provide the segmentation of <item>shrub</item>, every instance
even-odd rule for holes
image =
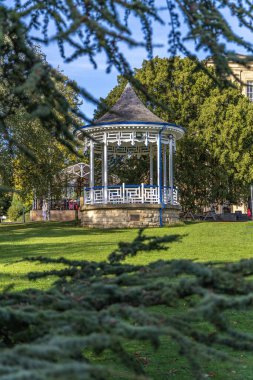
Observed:
[[[12,220],[10,221],[15,221],[22,215],[23,209],[23,204],[18,195],[14,193],[11,205],[8,210],[8,219]]]

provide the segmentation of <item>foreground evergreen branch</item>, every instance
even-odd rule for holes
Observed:
[[[0,103],[1,107],[0,122],[0,130],[1,136],[9,145],[14,155],[15,148],[17,148],[33,158],[33,152],[29,150],[14,137],[12,130],[12,125],[14,121],[11,118],[16,115],[18,109],[29,116],[27,122],[33,120],[38,120],[46,130],[54,136],[63,144],[67,146],[73,151],[75,151],[73,144],[73,135],[70,128],[80,125],[78,120],[75,116],[76,111],[65,96],[58,90],[57,85],[65,83],[65,78],[58,71],[53,69],[47,64],[42,55],[33,45],[27,34],[27,27],[20,20],[15,11],[6,10],[2,5],[0,8],[0,22],[1,26],[0,35],[0,51],[1,63],[0,72],[1,86]]]
[[[28,17],[30,21],[29,27],[41,31],[43,38],[31,37],[36,41],[47,44],[53,41],[57,41],[63,58],[65,58],[65,45],[69,44],[73,49],[73,53],[66,58],[66,62],[70,62],[83,55],[87,55],[96,69],[96,58],[97,52],[103,51],[107,57],[108,71],[113,67],[117,68],[120,73],[131,76],[132,71],[120,47],[119,41],[125,43],[131,47],[144,46],[151,58],[153,49],[152,32],[154,23],[169,24],[168,33],[168,50],[174,57],[178,52],[191,57],[196,57],[196,53],[187,47],[186,41],[191,40],[194,44],[196,52],[202,50],[211,55],[221,79],[233,74],[228,64],[228,60],[247,64],[247,58],[237,56],[230,46],[232,44],[244,49],[252,56],[253,48],[251,39],[245,39],[235,33],[232,26],[227,21],[224,14],[231,13],[235,22],[252,34],[252,14],[253,6],[250,1],[208,0],[165,0],[166,7],[160,8],[155,2],[148,0],[135,1],[107,0],[81,2],[76,0],[59,2],[52,0],[43,3],[37,0],[27,1],[16,0],[19,17]],[[142,28],[144,38],[140,41],[137,40],[128,21],[130,16],[134,16]],[[54,23],[56,31],[50,35],[48,25]],[[182,15],[187,26],[187,32],[182,26]]]
[[[112,0],[87,1],[71,0],[66,1],[50,0],[46,1],[36,0],[16,0],[11,8],[7,0],[0,3],[0,57],[1,65],[0,76],[3,92],[0,88],[0,133],[2,138],[9,143],[11,148],[17,147],[32,157],[32,152],[12,136],[8,128],[7,119],[15,113],[15,109],[20,105],[33,118],[37,119],[64,144],[73,149],[71,128],[76,128],[79,124],[73,113],[88,121],[86,115],[82,114],[69,103],[68,99],[57,90],[56,83],[62,81],[61,75],[46,63],[42,56],[34,52],[35,43],[46,44],[57,42],[62,56],[68,63],[82,56],[87,56],[95,69],[97,65],[96,61],[98,53],[104,54],[108,72],[114,68],[143,92],[147,92],[139,81],[133,78],[133,71],[122,49],[122,43],[132,47],[144,47],[151,59],[154,45],[152,35],[154,23],[169,24],[168,33],[168,49],[173,57],[179,52],[192,57],[196,57],[195,53],[187,49],[186,40],[194,41],[196,51],[203,50],[212,57],[220,79],[224,79],[233,74],[228,64],[230,60],[247,65],[248,60],[252,57],[239,57],[230,48],[230,42],[252,54],[253,50],[252,39],[246,40],[237,36],[223,15],[224,11],[231,12],[235,20],[252,34],[253,5],[248,1],[208,0],[202,1],[167,1],[167,8],[160,8],[151,0],[132,1]],[[73,82],[69,81],[74,91],[86,100],[97,103],[96,99],[85,89]],[[141,27],[143,35],[140,41],[136,40],[129,21],[132,16]],[[183,16],[188,28],[186,34],[182,34],[181,15]],[[71,52],[67,58],[65,55],[66,45]],[[152,98],[152,103],[156,101]]]
[[[169,244],[177,240],[177,236],[158,238],[145,236],[141,230],[136,239],[130,244],[121,243],[119,247],[110,257],[110,262],[90,262],[77,260],[41,258],[27,258],[27,260],[64,265],[64,269],[29,274],[31,280],[52,275],[57,277],[54,286],[45,292],[32,289],[16,293],[6,289],[0,296],[0,334],[1,338],[0,375],[2,380],[53,379],[106,379],[118,378],[119,374],[113,366],[99,364],[91,358],[108,350],[127,368],[125,376],[120,370],[120,378],[133,379],[146,379],[145,371],[139,361],[128,352],[126,343],[132,341],[149,342],[155,349],[159,348],[161,338],[167,336],[179,346],[179,354],[186,357],[192,369],[192,378],[199,379],[206,378],[203,359],[229,359],[227,348],[239,351],[253,351],[253,335],[239,330],[229,321],[228,311],[251,310],[253,305],[253,284],[251,278],[253,271],[253,259],[231,264],[204,264],[185,260],[159,261],[143,266],[119,262],[143,251],[150,251],[151,256],[154,249],[167,249]],[[163,312],[156,309],[157,306],[163,306]],[[204,322],[204,328],[199,325]]]

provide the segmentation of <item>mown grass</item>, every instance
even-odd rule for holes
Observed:
[[[0,224],[0,290],[12,283],[15,285],[15,289],[20,290],[29,287],[35,287],[43,289],[50,287],[53,279],[47,278],[32,283],[27,280],[26,275],[29,271],[41,271],[52,268],[54,266],[21,261],[25,257],[29,256],[66,257],[74,259],[95,260],[104,260],[116,248],[119,241],[131,241],[137,235],[137,230],[92,230],[74,226],[72,223],[29,223],[25,225],[20,224],[10,225]],[[218,261],[225,262],[235,261],[245,258],[253,257],[253,223],[194,223],[191,222],[177,226],[145,230],[147,235],[161,236],[165,234],[180,235],[180,240],[170,245],[167,251],[140,253],[136,258],[128,260],[138,264],[144,264],[161,258],[166,259],[184,258],[202,261]],[[180,380],[192,379],[188,363],[178,355],[176,344],[163,337],[160,349],[155,352],[146,344],[134,343],[128,344],[128,348],[144,366],[150,376],[157,380],[173,379]],[[228,361],[224,362],[216,361],[205,363],[207,378],[239,380],[248,380],[253,379],[253,355],[246,353],[231,353],[237,359],[237,363]],[[235,311],[231,316],[233,323],[244,331],[253,331],[253,319],[252,313]],[[114,363],[114,359],[109,352],[97,359],[102,362]],[[125,371],[122,367],[122,378]],[[171,309],[172,313],[179,312]],[[157,309],[163,313],[162,308]]]

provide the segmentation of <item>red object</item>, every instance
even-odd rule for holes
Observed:
[[[78,210],[78,204],[76,202],[74,205],[74,210]]]
[[[248,218],[251,218],[252,214],[250,208],[248,208],[247,211]]]

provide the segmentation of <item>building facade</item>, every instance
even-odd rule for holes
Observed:
[[[247,61],[247,56],[243,55],[238,55],[239,60],[243,61],[241,62],[243,63],[229,61],[229,67],[230,67],[234,75],[230,78],[233,82],[237,78],[240,84],[242,94],[248,97],[250,101],[253,101],[253,60],[251,61]],[[207,66],[213,66],[213,62],[211,58],[207,62]]]

